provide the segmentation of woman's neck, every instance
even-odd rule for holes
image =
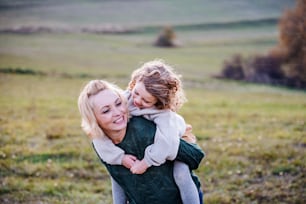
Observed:
[[[125,129],[116,131],[106,132],[105,133],[112,141],[114,144],[118,144],[119,143],[123,141],[121,140],[123,140],[126,133],[126,127]]]

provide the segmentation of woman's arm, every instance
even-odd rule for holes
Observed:
[[[196,144],[192,144],[187,142],[182,139],[180,139],[180,141],[178,153],[176,159],[185,163],[189,166],[190,169],[197,169],[201,161],[205,156],[205,154],[201,148]]]

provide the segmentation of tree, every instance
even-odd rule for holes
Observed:
[[[279,29],[280,33],[278,46],[271,53],[278,53],[284,60],[283,64],[283,68],[286,76],[289,80],[291,84],[300,88],[306,88],[306,0],[297,0],[296,6],[292,9],[288,9],[282,16],[279,22]]]

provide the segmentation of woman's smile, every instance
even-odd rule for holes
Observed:
[[[125,121],[124,118],[124,116],[121,116],[121,117],[115,120],[114,123],[119,124]]]

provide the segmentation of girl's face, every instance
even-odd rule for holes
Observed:
[[[132,95],[134,104],[136,107],[140,108],[140,109],[153,107],[156,103],[157,102],[157,98],[150,94],[146,89],[142,81],[137,81],[132,91]]]
[[[113,132],[116,132],[124,130],[125,131],[127,124],[128,117],[127,114],[127,107],[126,105],[118,95],[118,94],[111,90],[107,89],[106,89],[91,97],[90,99],[93,105],[93,109],[98,123],[107,136],[111,136]]]

